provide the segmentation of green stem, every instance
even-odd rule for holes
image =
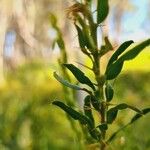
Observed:
[[[94,23],[92,19],[88,19],[91,21],[91,25],[89,22],[90,25],[91,35],[92,36],[96,47],[96,52],[94,49],[93,57],[94,61],[93,62],[93,71],[95,75],[95,78],[97,82],[98,88],[95,96],[97,96],[98,93],[98,96],[101,102],[100,114],[101,118],[101,124],[107,123],[106,122],[106,102],[104,100],[104,95],[103,88],[105,80],[104,79],[102,75],[101,77],[100,63],[100,59],[101,57],[98,52],[97,37],[97,27]],[[102,150],[104,150],[106,146],[105,142],[105,138],[106,132],[105,130],[103,131],[102,132],[102,140],[100,140],[101,147],[99,148]]]
[[[105,106],[106,102],[104,100],[104,94],[103,90],[104,80],[100,73],[100,55],[99,57],[98,53],[95,53],[93,56],[94,60],[93,67],[93,71],[95,75],[95,78],[97,82],[98,87],[97,91],[99,98],[101,102],[100,114],[101,118],[101,124],[106,123],[106,104]],[[100,149],[103,150],[104,150],[106,146],[105,141],[105,139],[106,131],[102,131],[102,140],[100,141],[101,145]]]

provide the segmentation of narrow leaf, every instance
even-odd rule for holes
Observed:
[[[99,131],[98,133],[98,129],[97,131],[96,128],[91,130],[89,128],[89,131],[90,135],[95,139],[98,141],[101,139],[101,135]]]
[[[80,86],[74,85],[70,83],[66,80],[65,80],[61,77],[55,72],[54,71],[53,75],[57,81],[58,81],[62,84],[70,88],[77,90],[82,90],[82,88],[78,87]]]
[[[83,124],[88,124],[92,129],[93,125],[89,119],[85,116],[75,110],[70,107],[66,105],[62,102],[58,101],[54,101],[52,104],[57,106],[61,108],[63,110],[74,119],[79,121]]]
[[[147,108],[142,110],[143,113],[143,115],[142,115],[142,114],[136,114],[131,120],[130,124],[131,124],[135,121],[142,117],[144,115],[146,115],[146,114],[150,112],[150,108]]]
[[[108,129],[108,125],[105,123],[99,125],[95,128],[99,128],[101,130],[99,131],[103,131],[102,132],[107,130]]]
[[[117,116],[118,111],[121,110],[129,108],[130,109],[134,111],[135,111],[141,115],[143,112],[137,108],[133,106],[128,105],[128,104],[123,103],[121,104],[120,104],[112,108],[107,111],[107,123],[111,124],[116,118]]]
[[[107,111],[107,122],[108,124],[112,124],[112,122],[116,119],[118,111],[119,110],[111,109]]]
[[[137,108],[133,106],[128,105],[128,104],[123,103],[118,105],[114,108],[120,110],[128,108],[138,113],[142,114],[142,111]]]
[[[97,23],[99,24],[103,22],[106,18],[108,14],[109,10],[109,7],[108,0],[97,0]]]
[[[107,102],[110,102],[112,100],[114,93],[114,91],[111,85],[109,84],[107,84],[105,88],[105,93]]]
[[[150,112],[150,108],[147,108],[142,110],[143,115],[138,113],[138,114],[135,115],[128,124],[125,125],[113,133],[107,141],[107,143],[109,143],[116,137],[118,133],[124,129],[129,125],[133,123],[139,119],[144,115],[145,115]]]
[[[82,30],[78,25],[75,25],[78,35],[79,44],[81,49],[81,50],[85,48],[86,46],[90,51],[92,51],[90,50],[95,48],[94,42],[93,44],[93,38],[92,40],[91,36],[89,32],[89,28],[86,24],[84,19],[83,19],[79,16],[78,15],[78,20],[81,26],[82,26]]]
[[[117,60],[119,55],[120,55],[134,42],[131,40],[129,41],[127,41],[122,44],[121,45],[114,53],[111,57],[108,63],[107,67],[107,69],[109,65],[110,67],[110,63],[111,64]]]
[[[145,41],[136,46],[130,50],[120,57],[120,61],[121,59],[122,61],[134,59],[142,50],[148,46],[150,46],[150,39],[149,39]]]
[[[109,66],[105,73],[106,77],[107,80],[111,80],[117,77],[120,73],[122,69],[123,65],[123,61],[118,61],[120,60],[117,61]]]
[[[60,49],[61,50],[65,49],[65,45],[63,40],[62,37],[59,37],[56,42],[57,42],[58,46]]]
[[[107,80],[111,80],[117,77],[120,73],[122,69],[124,61],[130,60],[134,58],[146,47],[150,45],[150,39],[147,40],[136,46],[124,54],[118,59],[117,60],[118,56],[116,56],[121,53],[122,53],[121,49],[119,52],[116,53],[118,54],[114,56],[113,57],[111,61],[107,66],[109,66],[106,69],[105,73],[106,77]],[[117,59],[113,64],[112,61],[116,60],[114,59]]]
[[[73,74],[80,83],[88,85],[90,87],[95,91],[95,88],[93,84],[87,76],[85,76],[85,74],[75,66],[72,64],[64,64],[64,66],[68,68]]]
[[[86,44],[84,35],[81,28],[79,26],[75,25],[78,35],[78,39],[80,47],[81,48],[85,48]]]

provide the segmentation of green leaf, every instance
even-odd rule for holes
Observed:
[[[118,53],[117,51],[117,54],[114,55],[112,59],[107,66],[108,66],[105,72],[106,78],[107,80],[111,80],[117,77],[120,73],[122,69],[124,62],[125,61],[130,60],[134,58],[146,47],[150,45],[150,39],[149,39],[145,41],[136,46],[124,54],[118,59],[117,60],[118,54],[121,55],[119,54],[123,52],[120,49]],[[113,64],[112,62],[116,59],[117,59]]]
[[[91,102],[93,107],[98,111],[100,111],[100,102],[95,96],[91,95],[90,94],[91,98]]]
[[[84,75],[84,73],[75,66],[72,64],[64,64],[64,66],[68,68],[73,74],[80,83],[88,85],[90,87],[95,91],[95,88],[93,84],[88,77]]]
[[[89,128],[89,132],[92,137],[98,141],[101,139],[101,135],[100,132],[99,132],[95,129],[90,130]]]
[[[108,109],[107,116],[107,122],[108,124],[112,124],[112,122],[116,119],[118,111],[119,110],[111,109],[109,111]]]
[[[150,39],[147,40],[139,44],[130,50],[120,57],[120,61],[121,59],[122,61],[134,59],[143,49],[150,45]]]
[[[111,43],[108,38],[108,37],[107,35],[104,39],[105,43],[105,45],[102,45],[99,51],[99,56],[101,56],[101,57],[111,50],[113,50],[113,47]]]
[[[62,37],[59,37],[56,42],[57,42],[58,46],[60,49],[61,50],[65,49],[65,45],[63,40]]]
[[[82,124],[87,125],[88,129],[90,134],[94,139],[99,140],[100,138],[101,137],[99,132],[94,128],[94,124],[93,123],[89,118],[78,112],[70,107],[66,105],[62,102],[58,101],[54,101],[52,104],[57,106],[59,107],[64,111],[70,116],[74,119],[80,121]]]
[[[120,60],[117,61],[109,66],[105,73],[106,79],[107,80],[111,80],[117,77],[120,73],[122,69],[123,65],[124,62],[122,61],[118,61]]]
[[[99,24],[103,22],[106,18],[108,14],[109,10],[109,7],[108,0],[97,0],[97,23]]]
[[[80,113],[70,107],[66,105],[62,102],[58,101],[55,101],[51,104],[58,106],[59,107],[74,119],[80,121],[81,123],[87,125],[85,124],[89,125],[90,128],[93,128],[93,124],[92,123],[87,117]]]
[[[90,101],[91,97],[90,95],[89,95],[85,97],[84,102],[84,111],[85,115],[93,122],[94,125],[94,120],[92,112],[91,103],[90,105],[91,99]]]
[[[105,42],[105,46],[106,50],[113,50],[113,47],[111,43],[108,38],[108,36],[107,36],[104,38]]]
[[[107,123],[111,124],[116,118],[117,116],[118,111],[121,110],[129,108],[130,109],[137,112],[137,113],[142,114],[143,112],[137,108],[133,106],[128,105],[128,104],[123,103],[121,104],[120,104],[112,108],[107,111]]]
[[[105,123],[99,125],[95,128],[99,128],[101,132],[106,131],[108,129],[108,125]]]
[[[114,91],[111,85],[109,84],[107,84],[105,88],[105,93],[107,102],[110,102],[112,100],[114,93]]]
[[[107,141],[107,143],[109,143],[115,138],[117,134],[129,125],[133,123],[139,119],[144,115],[145,115],[150,112],[150,108],[147,108],[142,110],[143,115],[138,113],[138,114],[135,115],[128,124],[125,125],[113,133]]]
[[[150,108],[146,108],[142,110],[143,114],[145,115],[150,112]]]
[[[88,28],[84,21],[84,20],[79,17],[78,20],[79,18],[78,22],[80,19],[80,23],[82,27],[82,29],[77,25],[75,25],[78,35],[78,39],[81,50],[84,50],[85,53],[85,48],[87,47],[91,52],[91,49],[95,49],[94,42],[93,44],[93,39],[92,39],[90,34],[89,33]],[[86,54],[88,53],[87,51]]]
[[[81,48],[85,48],[86,44],[85,38],[81,28],[79,26],[75,25],[78,35],[78,39],[80,47]]]
[[[51,13],[50,12],[49,19],[50,17],[50,22],[54,28],[55,27],[57,26],[57,19],[55,15]]]
[[[128,105],[128,108],[140,114],[143,114],[143,112],[137,108],[133,106]]]
[[[109,66],[118,59],[118,56],[122,54],[133,42],[132,40],[128,41],[127,41],[122,44],[121,45],[114,53],[111,57],[108,63],[107,67],[108,69],[108,65]]]
[[[55,72],[54,71],[53,75],[57,81],[58,81],[62,84],[70,88],[77,90],[82,90],[82,88],[78,87],[80,86],[74,85],[70,83],[66,80],[65,80],[61,77]]]
[[[131,124],[140,118],[144,115],[146,115],[146,114],[150,112],[150,108],[147,108],[142,110],[143,114],[142,116],[142,114],[136,114],[131,120],[130,124]]]

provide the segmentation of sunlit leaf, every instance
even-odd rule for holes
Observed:
[[[80,83],[85,84],[92,88],[94,91],[95,89],[95,88],[93,84],[87,76],[85,76],[85,75],[82,71],[72,64],[64,64],[64,66],[68,68],[73,74]]]

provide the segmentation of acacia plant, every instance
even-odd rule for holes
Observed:
[[[63,67],[67,69],[72,73],[79,83],[84,85],[82,87],[71,83],[61,76],[54,72],[54,76],[59,82],[65,86],[74,90],[79,90],[83,91],[87,93],[87,95],[84,99],[84,105],[82,113],[77,111],[70,106],[60,101],[53,101],[53,104],[59,107],[67,113],[71,117],[75,120],[79,121],[87,130],[88,134],[92,137],[94,142],[96,143],[98,142],[101,150],[104,150],[109,143],[114,139],[117,133],[144,115],[150,112],[150,108],[146,108],[141,110],[133,106],[131,106],[125,103],[114,104],[112,105],[114,90],[111,84],[113,80],[115,80],[121,72],[124,62],[133,59],[146,47],[150,45],[150,38],[137,45],[131,48],[129,47],[134,43],[132,40],[126,41],[119,46],[114,52],[108,61],[105,71],[102,75],[101,70],[101,58],[110,51],[114,49],[108,37],[103,35],[102,39],[104,42],[99,47],[98,29],[106,18],[108,16],[109,8],[108,0],[97,0],[96,5],[97,9],[94,13],[96,14],[96,20],[92,11],[91,6],[93,2],[92,0],[84,0],[84,2],[77,2],[67,9],[68,17],[72,19],[77,32],[80,49],[83,53],[85,55],[91,60],[92,64],[92,68],[88,67],[93,73],[95,77],[95,82],[93,83],[91,78],[87,76],[78,68],[75,65],[67,63],[62,64]],[[131,109],[136,113],[129,123],[128,123],[121,128],[114,132],[111,136],[106,139],[107,132],[116,118],[118,113],[124,109]],[[100,121],[97,126],[95,122],[95,117],[92,112],[95,111],[99,114]]]

